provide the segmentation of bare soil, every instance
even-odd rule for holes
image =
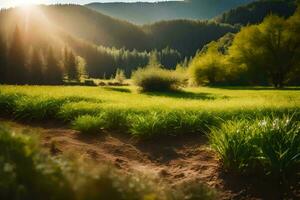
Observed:
[[[13,122],[7,122],[15,129],[25,130],[27,128],[37,130],[40,135],[42,145],[53,154],[70,153],[77,154],[100,164],[105,163],[110,163],[127,173],[131,173],[135,171],[151,174],[164,180],[171,185],[176,187],[179,183],[197,181],[202,182],[219,191],[221,199],[263,199],[274,200],[285,199],[283,196],[283,187],[274,183],[269,180],[264,180],[258,177],[252,176],[243,177],[236,175],[227,173],[222,170],[220,162],[214,152],[209,148],[207,138],[203,136],[188,135],[183,137],[165,138],[148,141],[141,141],[120,133],[109,133],[105,132],[101,133],[97,136],[91,136],[83,135],[62,125],[50,123],[27,125]],[[299,193],[300,187],[300,183],[289,190],[296,192],[286,195],[291,197],[287,199],[300,199]]]

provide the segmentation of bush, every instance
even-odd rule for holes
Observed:
[[[140,68],[136,71],[133,73],[132,78],[135,84],[141,88],[144,92],[166,91],[171,91],[176,90],[181,86],[183,85],[184,81],[184,77],[175,71],[169,70],[164,69],[156,66],[149,66],[145,68]]]
[[[225,167],[230,170],[237,170],[240,172],[245,172],[257,166],[261,166],[264,172],[271,174],[276,177],[283,177],[290,173],[293,174],[298,167],[299,171],[300,157],[300,125],[299,121],[294,120],[290,117],[284,117],[282,118],[267,118],[263,120],[249,121],[242,121],[234,123],[233,122],[227,123],[219,130],[215,129],[210,135],[210,142],[219,155]]]
[[[218,50],[216,42],[212,42],[209,47],[207,51],[208,52],[200,52],[191,62],[189,68],[191,78],[191,82],[196,84],[199,85],[203,85],[208,84],[213,85],[222,83],[225,81],[226,73],[225,59],[224,58],[225,56],[221,54]]]

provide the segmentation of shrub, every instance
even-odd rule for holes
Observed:
[[[168,70],[155,66],[149,66],[145,68],[140,68],[136,71],[133,73],[132,78],[135,84],[140,87],[143,91],[147,92],[162,91],[172,91],[177,89],[184,84],[184,77],[175,71]]]
[[[284,177],[289,173],[293,173],[295,169],[299,170],[300,158],[300,125],[299,121],[294,120],[290,117],[285,117],[281,118],[267,118],[263,120],[234,122],[226,123],[220,130],[214,129],[210,135],[210,142],[219,155],[225,167],[231,170],[236,169],[239,171],[246,171],[258,165],[263,168],[266,173],[269,173],[276,177]]]
[[[224,55],[221,54],[218,50],[216,43],[212,42],[210,45],[207,52],[202,52],[197,55],[191,62],[189,68],[191,78],[191,82],[200,85],[208,84],[213,85],[221,83],[223,83],[225,79],[226,75],[226,71]]]

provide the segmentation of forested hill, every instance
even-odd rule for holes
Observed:
[[[35,26],[45,27],[45,22],[37,21],[42,16],[47,19],[46,22],[53,25],[61,31],[80,39],[84,40],[95,45],[101,45],[107,47],[124,48],[129,50],[150,51],[155,49],[160,50],[169,47],[178,51],[184,56],[189,57],[194,55],[197,50],[202,48],[206,44],[221,37],[229,32],[236,32],[237,28],[227,25],[204,21],[182,20],[164,21],[144,26],[135,25],[128,22],[116,19],[102,14],[82,6],[74,5],[56,5],[54,6],[45,6],[37,7],[35,12],[31,12],[30,22],[35,21]],[[13,9],[2,11],[0,22],[7,25],[11,31],[14,27],[22,21],[23,17],[18,18],[21,12],[17,12]]]
[[[0,22],[3,35],[6,45],[10,48],[13,38],[21,34],[26,53],[29,54],[36,49],[47,58],[48,47],[52,48],[59,58],[61,53],[65,47],[71,48],[75,54],[85,59],[89,75],[93,77],[98,77],[109,76],[115,72],[116,68],[120,68],[125,69],[126,73],[130,74],[132,70],[147,64],[149,56],[154,52],[165,66],[169,68],[173,68],[187,57],[194,56],[197,51],[210,42],[219,38],[229,32],[237,32],[238,28],[232,26],[206,21],[183,20],[163,21],[144,26],[140,26],[104,15],[83,6],[75,5],[54,5],[50,6],[37,6],[28,10],[21,8],[8,9],[0,11]]]
[[[295,11],[297,6],[296,5],[296,1],[294,0],[261,0],[259,1],[253,2],[246,5],[241,6],[232,9],[215,18],[216,21],[220,23],[235,24],[240,24],[245,25],[250,24],[254,24],[262,22],[263,20],[267,15],[274,14],[285,17],[288,17],[292,15]]]
[[[186,0],[182,1],[171,1],[150,3],[145,2],[127,3],[95,3],[87,4],[86,7],[91,8],[107,15],[126,20],[137,24],[141,24],[152,23],[158,21],[164,20],[183,19],[210,19],[228,10],[233,8],[253,1],[254,0]]]

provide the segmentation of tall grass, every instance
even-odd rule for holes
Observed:
[[[291,173],[295,173],[295,170],[299,170],[300,164],[300,122],[293,117],[287,116],[282,118],[272,117],[267,117],[262,120],[247,121],[245,120],[225,123],[220,129],[214,129],[210,134],[210,141],[213,147],[219,155],[225,168],[229,170],[235,170],[239,172],[245,172],[253,170],[262,169],[265,173],[270,174],[275,177],[284,177]]]
[[[130,131],[134,136],[145,137],[150,137],[169,136],[173,135],[174,136],[184,134],[194,133],[195,134],[199,134],[203,133],[207,131],[209,126],[215,125],[218,123],[218,119],[206,112],[200,112],[184,111],[153,111],[143,115],[136,116],[132,118]]]
[[[198,134],[206,132],[209,127],[215,126],[229,120],[240,119],[244,119],[251,120],[265,116],[273,116],[281,117],[287,113],[296,112],[295,118],[300,119],[300,91],[239,90],[217,89],[202,88],[198,89],[187,89],[183,92],[171,96],[167,93],[160,93],[159,95],[152,93],[141,94],[136,92],[136,88],[129,87],[127,92],[120,92],[116,90],[108,90],[104,88],[80,87],[7,86],[0,86],[0,114],[24,120],[38,121],[41,120],[59,120],[71,125],[77,129],[83,131],[107,129],[131,134],[138,137],[150,137],[162,135],[176,135],[188,133]],[[206,96],[214,96],[214,99],[207,99]],[[86,115],[90,116],[91,122],[87,119]]]

